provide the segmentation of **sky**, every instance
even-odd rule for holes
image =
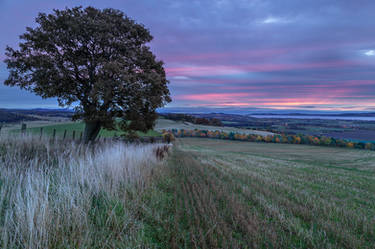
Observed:
[[[375,111],[375,1],[371,0],[222,0],[213,1],[203,0],[198,1],[154,0],[69,1],[51,0],[0,0],[0,108],[14,108],[57,107],[57,102],[53,99],[44,100],[30,93],[2,85],[8,74],[4,61],[5,46],[17,47],[19,37],[25,30],[26,26],[35,26],[35,18],[39,12],[51,13],[54,8],[61,9],[78,5],[120,9],[131,18],[145,25],[154,37],[150,45],[157,58],[164,61],[173,102],[167,105],[171,108],[266,108],[282,110],[369,111]]]

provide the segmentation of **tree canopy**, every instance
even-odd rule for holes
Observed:
[[[128,132],[141,131],[146,131],[152,128],[157,117],[156,109],[171,101],[165,72],[162,61],[158,60],[147,45],[153,38],[148,30],[141,24],[137,23],[118,10],[75,7],[70,9],[54,10],[52,14],[39,13],[36,19],[37,26],[33,28],[27,27],[25,33],[20,36],[21,41],[17,50],[7,46],[5,62],[10,72],[5,84],[11,86],[17,86],[35,93],[45,98],[56,97],[60,106],[74,106],[75,110],[74,119],[83,119],[86,125],[84,138],[86,142],[94,140],[102,127],[109,129],[115,129],[120,119],[120,128]]]

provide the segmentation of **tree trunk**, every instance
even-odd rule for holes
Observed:
[[[83,140],[85,144],[95,141],[95,140],[97,137],[101,128],[101,125],[99,121],[85,121],[85,128],[83,136]]]

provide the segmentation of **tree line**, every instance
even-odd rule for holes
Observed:
[[[246,134],[240,133],[219,131],[199,130],[171,129],[173,130],[164,130],[163,133],[167,132],[172,134],[176,137],[191,137],[210,138],[241,141],[256,142],[275,143],[296,144],[317,145],[321,146],[340,147],[355,148],[360,149],[375,150],[375,143],[371,142],[359,142],[342,139],[338,139],[330,137],[322,136],[316,136],[300,134],[293,135],[287,134],[279,134],[264,136],[252,134]]]

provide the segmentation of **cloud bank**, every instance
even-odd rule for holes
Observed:
[[[128,15],[148,27],[155,38],[150,45],[158,57],[164,61],[170,84],[173,101],[169,107],[189,106],[216,107],[249,107],[285,109],[356,110],[373,110],[375,106],[375,34],[374,1],[325,0],[307,1],[294,0],[212,1],[183,1],[161,0],[137,1],[133,0],[119,1],[63,1],[52,0],[18,1],[2,0],[0,4],[0,52],[4,50],[6,45],[17,46],[18,36],[24,31],[26,26],[33,26],[34,19],[38,12],[51,12],[51,8],[61,8],[81,5],[102,8],[110,7],[120,9]],[[26,93],[0,85],[0,106],[25,105],[54,105],[54,100],[46,101]],[[8,76],[4,64],[0,64],[0,83]],[[0,59],[5,58],[1,52]]]

